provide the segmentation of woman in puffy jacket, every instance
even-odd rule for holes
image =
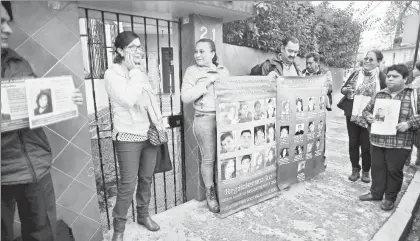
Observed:
[[[196,43],[194,56],[197,63],[187,68],[183,80],[181,91],[181,97],[183,102],[188,103],[194,102],[195,116],[193,126],[193,130],[199,146],[201,155],[201,173],[206,190],[206,197],[208,206],[210,211],[216,213],[220,210],[214,186],[214,164],[216,160],[216,140],[217,136],[216,127],[216,112],[214,91],[214,87],[213,83],[223,76],[229,76],[228,70],[219,64],[218,65],[215,44],[211,39],[201,39]]]
[[[113,210],[113,221],[114,233],[112,239],[114,241],[122,241],[127,217],[127,213],[132,201],[133,194],[137,184],[136,198],[137,222],[151,231],[158,231],[160,228],[149,216],[148,212],[151,195],[151,184],[157,157],[157,147],[152,145],[148,140],[147,133],[151,124],[148,114],[148,110],[153,109],[157,111],[156,116],[150,115],[156,120],[161,121],[161,114],[158,109],[152,107],[158,106],[144,67],[140,64],[144,54],[144,50],[139,38],[136,34],[130,31],[126,31],[121,33],[116,37],[114,45],[116,52],[114,63],[105,73],[105,84],[106,90],[111,101],[114,127],[112,136],[118,159],[120,174],[120,184],[118,188],[117,198],[115,206]]]

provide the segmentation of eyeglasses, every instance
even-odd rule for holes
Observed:
[[[376,60],[372,58],[365,57],[364,60],[365,61],[373,62]]]
[[[127,48],[134,52],[138,50],[141,52],[144,52],[144,47],[142,46],[138,46],[132,45],[134,46],[128,46]]]

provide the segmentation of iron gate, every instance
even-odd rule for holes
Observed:
[[[181,203],[185,202],[185,167],[183,126],[182,115],[182,105],[180,99],[180,87],[182,78],[181,67],[181,27],[179,22],[146,17],[123,14],[86,8],[80,8],[80,21],[81,39],[85,69],[85,83],[91,85],[93,112],[90,116],[90,126],[92,151],[99,202],[103,221],[106,212],[106,219],[109,230],[111,226],[111,207],[113,206],[118,184],[118,169],[117,158],[112,140],[113,123],[111,109],[111,104],[103,89],[103,77],[114,56],[112,45],[117,34],[123,30],[130,30],[138,34],[146,52],[146,67],[152,85],[157,93],[160,109],[167,123],[167,127],[173,170],[166,173],[154,175],[152,185],[152,197],[150,209],[156,213],[166,210]],[[131,207],[132,218],[135,222],[135,204],[133,199]],[[174,59],[175,54],[179,57]],[[90,90],[86,89],[86,94]]]

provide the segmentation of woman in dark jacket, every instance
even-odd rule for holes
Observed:
[[[349,180],[356,181],[360,176],[360,171],[363,170],[361,181],[368,183],[370,182],[370,178],[369,173],[371,165],[369,132],[368,129],[368,124],[364,118],[356,113],[352,115],[353,109],[354,98],[361,98],[364,104],[368,103],[367,98],[374,96],[376,92],[386,87],[385,76],[379,69],[380,62],[383,60],[383,56],[381,52],[377,50],[372,50],[367,53],[364,59],[363,66],[361,69],[352,73],[340,91],[344,96],[338,105],[345,113],[349,138],[349,153],[352,166],[352,173],[349,177]],[[359,148],[361,148],[362,154],[362,168],[359,163],[360,155]]]

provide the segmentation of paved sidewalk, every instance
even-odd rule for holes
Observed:
[[[353,183],[347,180],[351,167],[348,158],[348,139],[344,117],[338,112],[329,112],[327,124],[327,171],[309,181],[293,185],[289,191],[282,192],[279,196],[237,213],[224,219],[219,218],[208,211],[204,202],[191,201],[152,217],[161,225],[161,231],[154,233],[149,232],[144,228],[134,223],[127,224],[125,240],[161,240],[222,241],[252,241],[256,240],[281,241],[369,241],[393,212],[383,212],[379,206],[381,202],[359,202],[358,196],[368,191],[370,186],[360,181]],[[406,189],[416,169],[405,167],[405,177],[402,194]],[[105,235],[105,240],[110,240],[112,230]]]

